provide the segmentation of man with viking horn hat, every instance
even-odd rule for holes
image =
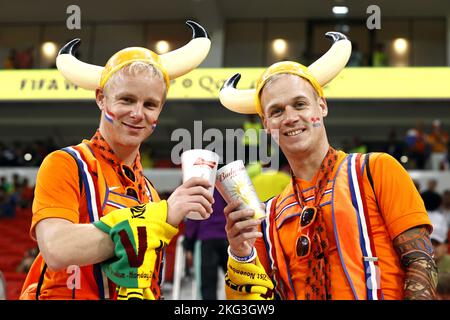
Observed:
[[[221,103],[230,110],[241,113],[256,113],[260,116],[265,129],[275,138],[288,160],[292,173],[291,182],[282,193],[266,202],[266,217],[261,221],[249,219],[254,213],[250,210],[237,210],[238,203],[231,203],[225,208],[229,254],[226,288],[227,297],[231,299],[298,299],[324,300],[329,299],[429,299],[435,298],[436,270],[430,238],[431,225],[422,201],[409,175],[395,159],[385,153],[349,154],[336,150],[329,145],[324,123],[328,108],[322,88],[345,67],[351,52],[351,42],[343,35],[336,32],[328,32],[334,44],[325,55],[308,67],[295,62],[283,61],[270,66],[258,79],[255,90],[236,90],[239,74],[228,79],[220,93]]]
[[[149,181],[144,177],[139,154],[140,145],[154,130],[169,88],[170,80],[187,73],[199,65],[206,57],[210,48],[210,41],[204,28],[192,21],[187,21],[193,32],[193,39],[182,48],[159,56],[146,48],[130,47],[115,53],[103,68],[82,62],[75,58],[74,52],[80,41],[76,38],[62,48],[57,58],[57,67],[66,79],[76,85],[89,90],[95,90],[96,101],[101,113],[99,128],[91,139],[52,153],[46,157],[38,172],[33,210],[31,236],[38,241],[41,252],[31,268],[23,288],[21,299],[159,299],[162,264],[164,248],[178,231],[177,226],[189,211],[198,211],[205,217],[211,215],[213,198],[208,194],[209,182],[196,177],[179,186],[166,201],[160,201],[158,194]]]

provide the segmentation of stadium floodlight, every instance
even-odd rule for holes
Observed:
[[[163,54],[168,52],[169,50],[170,52],[170,46],[168,42],[164,40],[161,40],[156,43],[156,49],[158,54]]]
[[[347,14],[349,10],[348,11],[348,7],[344,6],[333,6],[332,11],[335,15],[345,15]]]
[[[53,59],[56,55],[57,51],[57,47],[55,43],[53,42],[48,41],[48,42],[43,43],[41,49],[42,47],[42,51],[45,57],[48,58]]]
[[[272,44],[273,51],[278,55],[283,55],[286,53],[287,49],[287,41],[283,39],[275,39]]]
[[[393,41],[393,43],[394,49],[397,54],[401,55],[405,54],[408,50],[408,40],[404,38],[398,38]]]

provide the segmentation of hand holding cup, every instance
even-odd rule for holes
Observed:
[[[185,183],[192,178],[202,178],[209,182],[209,188],[207,188],[208,193],[212,199],[213,198],[214,188],[219,156],[212,151],[200,149],[194,149],[183,152],[181,156],[182,168],[183,183]],[[203,220],[208,218],[209,216],[193,210],[188,213],[186,217],[193,220]]]
[[[237,200],[241,203],[238,207],[237,210],[252,209],[254,212],[253,219],[262,219],[265,215],[265,211],[262,209],[260,201],[248,174],[242,160],[237,160],[226,165],[217,171],[216,182],[216,186],[221,195],[227,202],[229,204]]]

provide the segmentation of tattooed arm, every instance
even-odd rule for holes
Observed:
[[[424,226],[419,226],[410,229],[402,233],[393,240],[394,247],[400,258],[402,264],[406,270],[404,289],[404,299],[409,300],[429,300],[436,299],[437,269],[433,256],[433,250],[428,229]]]

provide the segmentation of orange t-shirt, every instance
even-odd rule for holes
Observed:
[[[367,203],[372,234],[381,272],[381,287],[385,299],[403,299],[403,290],[404,274],[399,265],[399,259],[392,245],[393,239],[403,232],[413,227],[421,225],[431,225],[421,198],[406,170],[393,158],[388,153],[370,157],[370,170],[373,178],[376,198],[383,213],[379,214],[374,199],[368,199]],[[333,299],[342,300],[355,299],[342,267],[335,239],[331,210],[332,192],[332,182],[330,177],[325,193],[320,202],[327,232],[329,244],[329,261],[331,269],[331,293]],[[305,281],[307,274],[306,259],[297,258],[295,247],[298,232],[299,214],[293,218],[286,216],[284,222],[277,222],[280,239],[297,298],[301,300],[305,299]],[[303,195],[305,200],[314,195],[313,188],[316,178],[315,176],[311,181],[297,179],[300,184],[300,190],[304,190]],[[339,166],[346,156],[345,152],[339,152],[339,157],[332,176],[333,178]],[[364,190],[372,190],[368,179],[364,179]],[[365,196],[372,197],[372,193],[367,191]],[[313,200],[309,200],[306,204],[313,205]],[[299,207],[296,212],[301,211]]]
[[[32,208],[33,212],[32,223],[30,230],[31,237],[35,239],[35,227],[42,220],[48,218],[60,218],[68,220],[75,224],[84,223],[90,223],[85,190],[80,181],[78,167],[73,157],[65,151],[59,150],[47,155],[40,167],[37,177],[35,191],[35,197]],[[108,186],[109,190],[103,209],[103,215],[119,208],[117,204],[128,207],[148,202],[150,197],[145,193],[145,183],[143,179],[138,179],[140,186],[137,199],[126,195],[125,189],[129,184],[119,170],[120,161],[110,150],[106,143],[97,132],[91,141],[86,140],[82,141],[89,145],[99,163]],[[47,269],[41,290],[40,299],[71,299],[72,291],[67,289],[67,279],[72,274],[65,270],[55,271]],[[88,299],[98,299],[98,286],[92,273],[92,266],[81,267],[81,291],[76,290],[77,298]],[[143,176],[139,155],[131,168],[136,177]],[[160,201],[155,190],[151,189],[151,201]],[[113,284],[109,280],[110,292],[112,294]],[[80,186],[84,191],[80,193]]]
[[[35,197],[32,208],[33,214],[30,232],[31,237],[35,240],[35,227],[37,223],[46,218],[60,218],[68,220],[74,223],[87,223],[88,216],[80,214],[80,212],[87,212],[85,193],[80,193],[78,170],[76,162],[68,153],[58,150],[48,155],[44,160],[39,169],[36,181],[35,192]]]
[[[32,224],[30,231],[30,235],[35,239],[34,229],[37,223],[46,218],[62,218],[70,221],[74,223],[89,223],[89,217],[87,213],[87,204],[85,191],[80,194],[80,183],[78,175],[78,167],[73,157],[64,151],[59,150],[52,153],[44,159],[38,172],[35,189],[35,197],[32,209],[33,213]],[[94,147],[90,142],[85,140],[91,147],[97,159],[100,163],[102,170],[110,190],[110,195],[115,196],[126,202],[127,206],[137,205],[148,201],[148,197],[139,192],[139,200],[134,200],[130,197],[126,195],[125,189],[127,185],[126,181],[108,161],[108,159],[101,156],[103,152]],[[118,208],[107,202],[106,208],[107,212]],[[152,201],[159,201],[158,195],[154,191]],[[134,175],[139,176],[140,174],[137,169]],[[136,162],[140,161],[138,156]],[[146,187],[142,185],[142,190]]]

